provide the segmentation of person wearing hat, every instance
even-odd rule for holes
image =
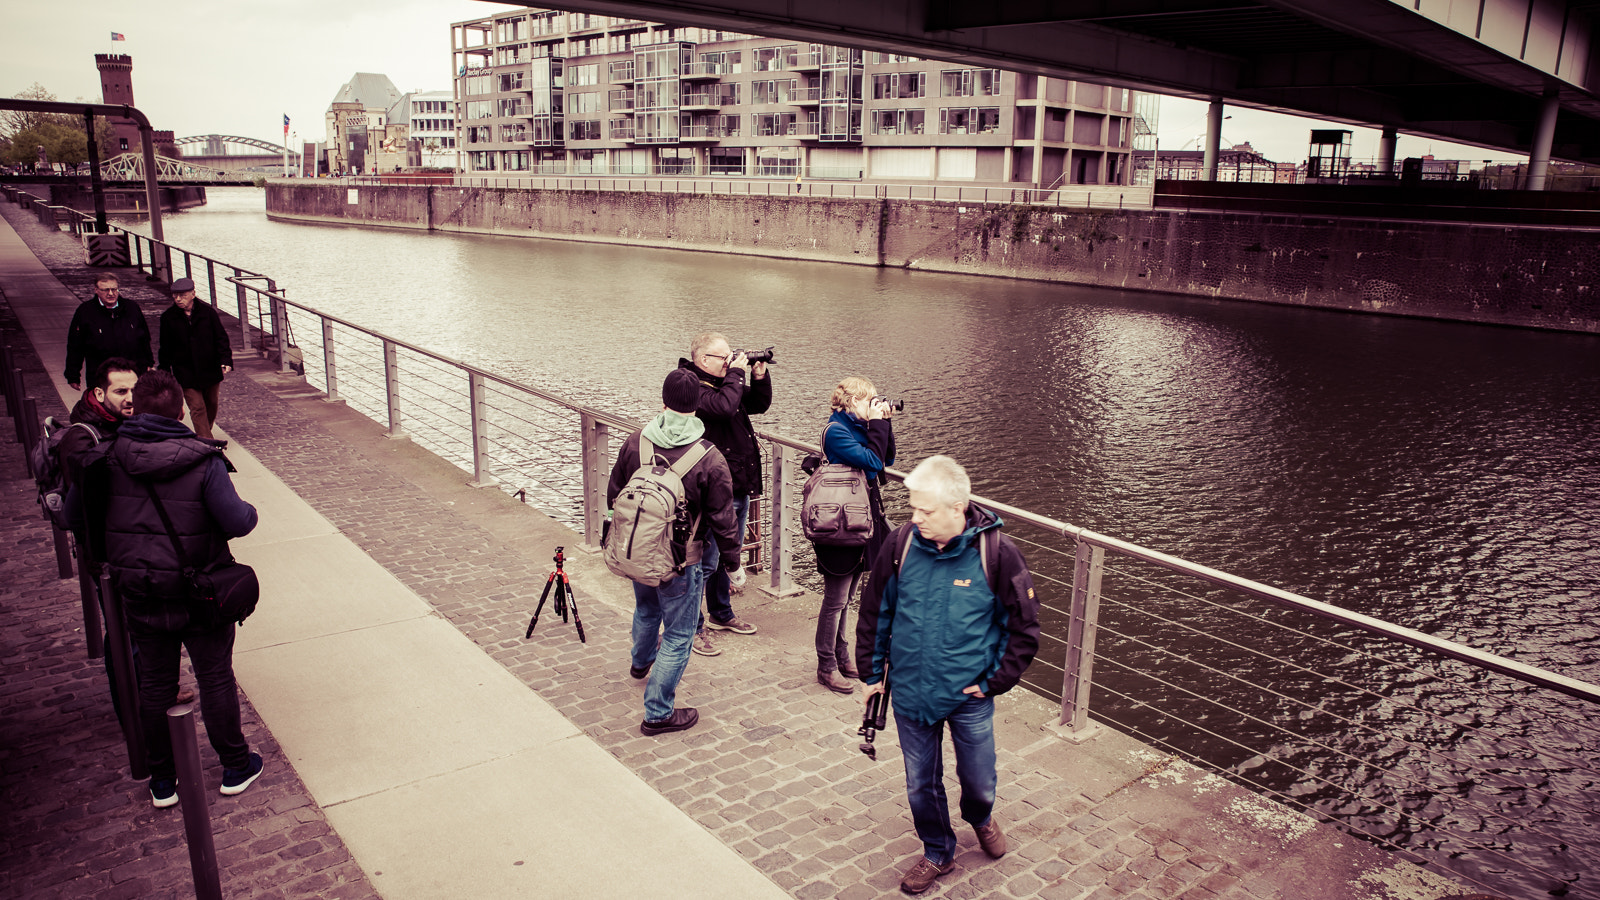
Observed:
[[[86,373],[91,379],[106,360],[119,357],[132,361],[140,375],[153,363],[150,345],[150,331],[141,309],[131,300],[121,296],[119,280],[115,273],[103,272],[95,279],[95,297],[81,303],[74,313],[68,332],[65,379],[74,392],[83,390],[83,377]]]
[[[682,572],[656,587],[633,582],[636,604],[633,622],[630,676],[645,681],[643,734],[649,736],[690,729],[699,721],[696,709],[675,707],[676,688],[686,668],[697,626],[703,581],[700,559],[704,544],[714,539],[727,566],[737,565],[739,538],[736,528],[731,475],[724,454],[705,441],[705,454],[681,477],[690,518],[698,525],[686,544]],[[608,483],[607,506],[609,511],[640,465],[641,436],[655,448],[654,456],[670,466],[704,439],[705,425],[695,414],[701,392],[698,378],[687,369],[674,369],[663,383],[663,410],[642,429],[629,435],[620,449]]]
[[[193,280],[179,277],[170,287],[174,303],[160,316],[158,368],[170,372],[181,386],[196,436],[212,440],[223,378],[234,366],[228,334],[215,310],[209,304],[197,300]]]

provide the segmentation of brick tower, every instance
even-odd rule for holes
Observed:
[[[131,81],[132,59],[129,55],[95,54],[95,60],[101,76],[102,88],[102,103],[110,105],[135,105]],[[131,119],[113,116],[108,118],[114,130],[118,146],[118,152],[139,152],[140,140],[137,126]]]

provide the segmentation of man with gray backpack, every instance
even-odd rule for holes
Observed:
[[[646,736],[688,730],[699,720],[696,709],[674,707],[676,688],[687,665],[698,619],[702,586],[701,553],[708,538],[715,540],[725,569],[740,565],[731,476],[724,455],[704,438],[704,425],[695,415],[701,387],[691,371],[676,368],[663,383],[663,411],[623,443],[610,477],[607,495],[611,515],[603,541],[603,556],[610,571],[633,580],[636,606],[633,623],[630,676],[647,680],[644,698],[645,714],[639,730]]]

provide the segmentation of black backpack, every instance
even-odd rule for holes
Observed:
[[[38,502],[46,518],[59,530],[69,530],[66,495],[70,485],[66,484],[65,471],[60,459],[60,444],[71,429],[82,428],[88,431],[97,447],[101,442],[100,434],[93,426],[86,423],[73,423],[62,429],[52,416],[44,420],[41,438],[29,449],[29,457],[38,490]]]

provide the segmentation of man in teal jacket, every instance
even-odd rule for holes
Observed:
[[[913,513],[911,522],[897,530],[874,561],[858,621],[856,655],[867,699],[885,690],[885,677],[893,677],[892,703],[906,770],[908,797],[916,832],[925,845],[924,854],[902,879],[902,891],[920,893],[953,868],[957,846],[943,785],[942,741],[945,724],[949,724],[961,787],[960,816],[974,827],[981,848],[994,859],[1007,852],[1005,836],[992,815],[997,782],[993,725],[994,697],[1014,687],[1038,650],[1037,602],[1030,573],[1014,542],[999,533],[1002,522],[988,511],[970,504],[970,481],[964,469],[946,455],[923,459],[905,480]]]

